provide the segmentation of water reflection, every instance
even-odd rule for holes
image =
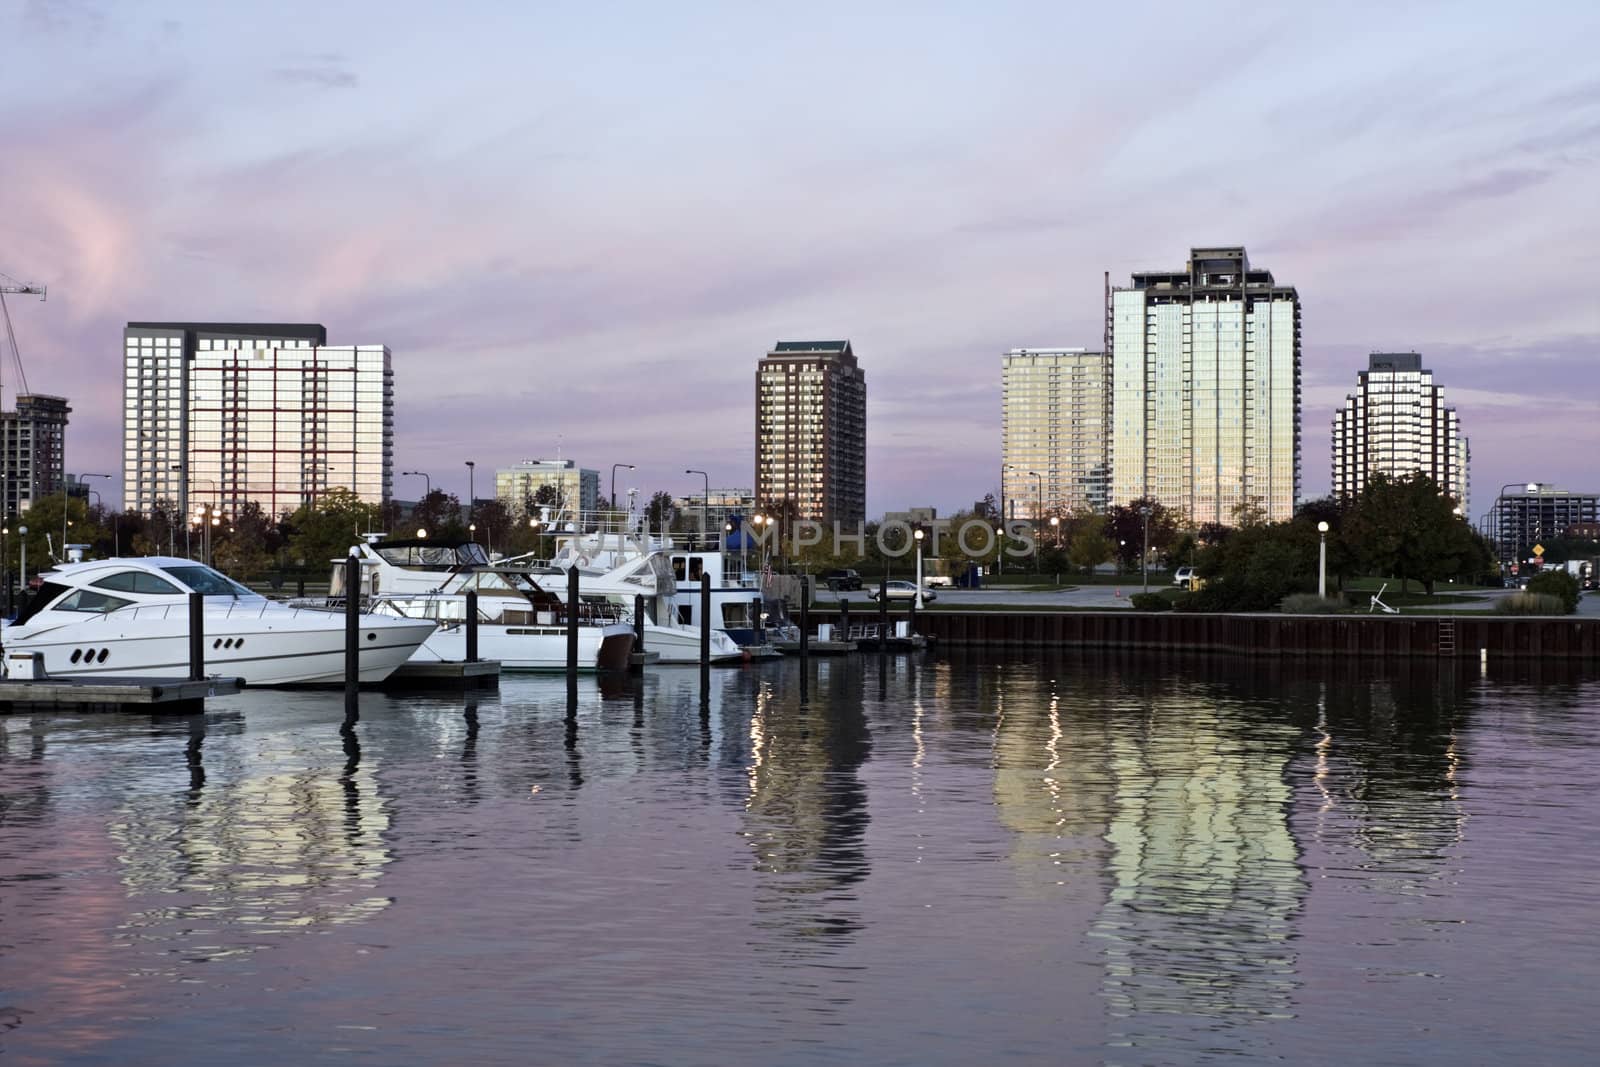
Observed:
[[[871,753],[871,737],[854,673],[822,662],[813,666],[816,676],[807,687],[809,700],[775,699],[770,690],[759,692],[750,730],[750,757],[743,831],[760,875],[756,903],[758,929],[771,938],[759,943],[785,957],[811,957],[841,949],[862,926],[854,887],[867,876],[869,868],[864,842],[869,819],[866,789],[859,772]]]

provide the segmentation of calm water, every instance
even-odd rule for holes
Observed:
[[[1432,665],[1368,668],[1071,656],[1047,661],[964,658],[879,660],[817,660],[805,705],[794,661],[715,673],[704,704],[693,669],[581,688],[572,718],[561,679],[511,678],[464,714],[464,699],[363,697],[360,724],[342,734],[339,695],[254,692],[214,703],[204,722],[127,717],[0,716],[0,1058],[9,1063],[410,1063],[869,1064],[1305,1062],[1592,1063],[1600,1024],[1600,843],[1594,829],[1600,744],[1600,679],[1570,669],[1439,676]]]

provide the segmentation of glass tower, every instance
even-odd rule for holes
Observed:
[[[1147,497],[1185,513],[1191,522],[1233,524],[1249,510],[1270,521],[1290,519],[1300,493],[1300,303],[1295,288],[1277,284],[1270,272],[1251,266],[1243,247],[1194,248],[1183,271],[1134,273],[1131,286],[1109,293],[1107,330],[1112,362],[1111,504],[1123,505]]]
[[[1009,517],[1032,518],[1036,512],[1105,511],[1108,486],[1107,443],[1109,365],[1105,354],[1079,348],[1013,349],[1003,355],[1002,384],[1003,489]]]

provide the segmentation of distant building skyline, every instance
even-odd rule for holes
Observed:
[[[1375,474],[1394,480],[1416,473],[1425,474],[1447,495],[1456,500],[1464,516],[1470,516],[1470,446],[1454,407],[1445,403],[1443,388],[1434,381],[1433,372],[1423,367],[1420,353],[1372,353],[1367,369],[1358,372],[1357,392],[1347,397],[1343,406],[1334,413],[1332,436],[1332,492],[1346,499],[1358,497]]]
[[[540,505],[536,499],[541,488],[549,487],[559,494],[559,506],[568,510],[575,509],[583,515],[593,515],[600,507],[600,474],[598,470],[580,467],[574,459],[541,460],[535,459],[495,468],[495,497],[513,516],[532,515]]]
[[[196,505],[208,504],[228,515],[253,502],[273,518],[310,502],[332,488],[348,489],[367,503],[382,504],[392,498],[394,385],[390,350],[384,345],[328,345],[325,326],[305,323],[129,322],[124,329],[124,508],[148,514],[165,501],[187,517]]]
[[[1035,511],[1106,511],[1109,482],[1109,446],[1110,364],[1105,352],[1064,347],[1056,348],[1015,348],[1002,355],[1002,489],[1011,517],[1031,518]]]
[[[1542,541],[1562,536],[1573,526],[1582,526],[1600,521],[1600,492],[1575,492],[1547,483],[1528,483],[1509,487],[1498,495],[1485,516],[1488,528],[1483,532],[1497,543],[1501,562],[1525,561],[1533,555],[1533,550]]]
[[[761,360],[756,370],[755,491],[758,506],[775,508],[791,501],[795,518],[847,524],[866,520],[866,388],[863,374],[849,340],[778,342]]]
[[[0,413],[0,503],[0,518],[8,519],[26,509],[43,496],[61,493],[66,477],[64,469],[65,435],[71,409],[67,398],[45,394],[25,393],[17,396],[14,410]]]
[[[1241,506],[1257,507],[1269,522],[1290,519],[1300,499],[1301,399],[1300,299],[1294,286],[1276,282],[1271,272],[1251,264],[1243,246],[1194,247],[1181,271],[1135,271],[1131,285],[1112,289],[1106,310],[1112,362],[1111,503],[1119,506],[1147,497],[1185,513],[1194,524],[1235,524]]]

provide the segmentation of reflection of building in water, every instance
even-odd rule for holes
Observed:
[[[211,959],[251,952],[271,935],[318,926],[363,921],[387,906],[387,899],[374,894],[375,884],[390,858],[383,836],[390,823],[371,768],[361,769],[357,748],[340,775],[321,767],[282,771],[203,790],[176,808],[167,797],[147,796],[132,799],[108,829],[120,848],[124,884],[131,900],[149,902],[122,924],[127,936],[138,941],[204,941],[183,946],[182,959]]]
[[[868,821],[866,788],[859,774],[871,747],[861,694],[850,690],[850,671],[820,673],[810,704],[799,704],[792,692],[780,701],[762,693],[751,720],[751,765],[744,831],[754,853],[756,869],[764,875],[757,901],[758,925],[777,933],[784,952],[804,954],[836,951],[861,928],[852,889],[869,871],[863,842]]]

